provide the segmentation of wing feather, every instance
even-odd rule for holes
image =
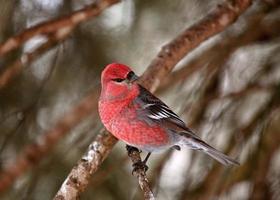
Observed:
[[[147,121],[151,123],[157,123],[161,122],[162,124],[175,131],[182,132],[186,132],[197,138],[198,138],[191,129],[188,128],[178,115],[173,112],[168,106],[155,96],[146,89],[140,85],[139,84],[140,94],[136,99],[137,100],[135,100],[139,108],[140,115],[147,117],[148,117]]]

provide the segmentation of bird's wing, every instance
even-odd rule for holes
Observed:
[[[223,164],[227,165],[231,164],[238,165],[239,163],[212,147],[205,142],[190,129],[184,123],[169,107],[143,87],[139,85],[140,90],[140,94],[138,96],[135,100],[136,101],[140,119],[141,119],[151,124],[156,124],[161,123],[165,127],[169,129],[182,136],[183,136],[179,144],[190,147],[190,148],[202,151],[206,153]],[[175,148],[181,148],[175,145]]]
[[[184,122],[180,119],[178,115],[173,112],[168,106],[159,99],[156,97],[146,89],[140,85],[139,84],[140,93],[136,99],[136,102],[138,106],[138,110],[140,115],[143,116],[144,120],[145,120],[151,123],[161,123],[168,128],[177,132],[183,132],[188,133],[192,136],[196,138],[198,138],[198,136],[194,134],[194,132],[186,126]]]

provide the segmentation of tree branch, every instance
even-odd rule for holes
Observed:
[[[190,77],[194,73],[198,71],[211,61],[214,60],[222,60],[222,59],[226,60],[225,58],[230,56],[235,50],[244,46],[254,43],[263,38],[268,37],[273,39],[279,37],[280,25],[280,21],[276,20],[271,22],[266,22],[264,23],[263,19],[267,16],[264,10],[260,13],[254,14],[254,17],[250,16],[248,24],[245,31],[241,34],[236,36],[236,35],[231,36],[224,39],[219,43],[216,44],[205,51],[185,66],[180,69],[175,71],[163,80],[162,80],[160,85],[159,90],[167,89],[176,83]],[[221,53],[220,49],[224,49]],[[276,27],[272,30],[271,27]]]
[[[149,182],[146,176],[146,169],[142,168],[136,168],[133,172],[138,179],[138,182],[140,187],[144,194],[144,199],[147,200],[154,200],[155,198],[153,193],[149,185]],[[131,158],[132,162],[134,165],[140,162],[141,162],[140,151],[136,148],[129,146],[127,146],[127,148],[128,156]]]
[[[148,68],[143,74],[141,84],[148,88],[153,92],[157,88],[161,81],[187,53],[188,53],[203,42],[212,36],[222,31],[227,27],[233,23],[251,4],[253,0],[228,0],[223,4],[219,5],[216,9],[204,17],[204,18],[185,30],[173,40],[162,48],[155,59],[151,63]]]
[[[90,181],[91,176],[96,172],[102,163],[108,155],[113,147],[117,141],[111,134],[106,131],[103,133],[97,136],[96,140],[91,143],[88,150],[84,156],[72,170],[62,185],[60,189],[54,198],[54,200],[74,200],[78,199],[79,195],[85,190]]]
[[[28,40],[35,36],[42,36],[42,35],[46,36],[50,34],[64,35],[66,33],[70,32],[79,24],[90,19],[92,17],[99,15],[103,10],[112,5],[120,1],[118,0],[100,0],[79,10],[74,12],[69,15],[61,17],[60,18],[45,22],[39,24],[26,30],[19,34],[10,38],[0,45],[0,57],[1,57],[13,50],[17,49],[21,46]]]
[[[46,52],[56,45],[58,42],[57,40],[53,38],[49,38],[49,40],[38,47],[32,52],[23,54],[20,58],[13,62],[13,64],[5,68],[7,69],[0,75],[0,89],[1,89],[6,86],[9,81],[10,81],[21,72],[24,67],[25,66],[29,64],[44,53]]]
[[[17,75],[22,71],[23,67],[30,63],[44,53],[53,47],[60,42],[66,39],[72,32],[76,28],[78,24],[90,19],[90,18],[99,15],[106,8],[113,4],[119,2],[119,0],[102,0],[95,3],[64,17],[50,21],[45,22],[37,25],[28,29],[16,36],[9,38],[7,41],[0,45],[0,57],[15,49],[20,47],[22,45],[28,40],[35,36],[44,36],[46,41],[32,52],[23,54],[20,58],[15,61],[11,66],[6,67],[6,69],[0,76],[0,89],[2,89],[11,79]]]

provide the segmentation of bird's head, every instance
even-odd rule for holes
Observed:
[[[102,88],[102,95],[107,97],[110,98],[117,97],[115,98],[125,97],[129,94],[126,94],[130,92],[136,87],[137,84],[133,83],[139,78],[135,74],[128,66],[121,64],[116,63],[112,63],[112,64],[107,65],[103,71],[102,72],[101,78]]]

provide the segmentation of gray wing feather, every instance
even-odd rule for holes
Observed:
[[[158,123],[159,121],[163,123],[167,126],[169,126],[177,129],[180,128],[182,132],[183,131],[194,134],[185,124],[179,117],[179,116],[172,111],[168,106],[159,99],[152,94],[146,89],[140,85],[139,86],[141,96],[140,94],[136,99],[137,104],[140,105],[140,112],[149,118],[150,122],[153,122]]]

